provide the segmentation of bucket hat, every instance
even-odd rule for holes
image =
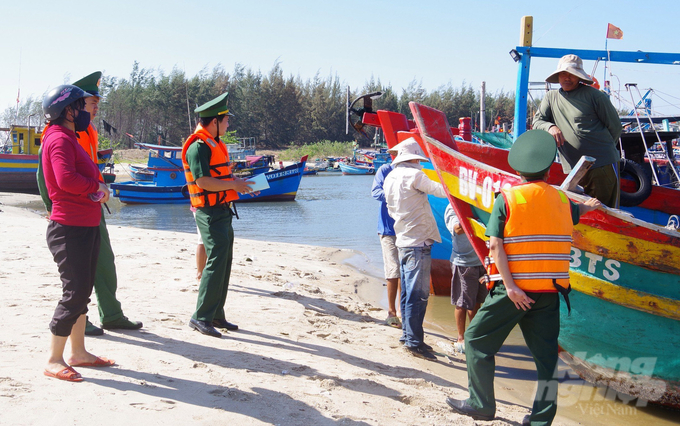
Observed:
[[[511,167],[519,173],[526,176],[532,176],[543,175],[550,168],[554,161],[557,153],[557,146],[554,137],[549,133],[543,130],[530,130],[519,136],[510,149],[508,157],[508,162]]]
[[[407,161],[415,159],[422,161],[429,161],[423,152],[415,138],[411,137],[403,141],[397,145],[392,148],[388,150],[388,152],[397,154],[396,158],[391,163],[395,165]]]
[[[577,77],[587,84],[591,85],[594,83],[590,76],[584,71],[582,59],[576,55],[570,54],[564,56],[559,60],[557,70],[547,77],[545,81],[549,83],[559,83],[558,76],[559,73],[565,71]]]

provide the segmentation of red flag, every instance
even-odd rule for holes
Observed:
[[[606,38],[613,39],[622,39],[623,37],[623,33],[621,29],[615,26],[608,22],[608,26]]]
[[[17,100],[17,104],[21,103],[20,102],[20,89],[18,89]]]

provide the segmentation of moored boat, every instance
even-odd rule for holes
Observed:
[[[268,182],[269,188],[261,191],[258,195],[249,196],[251,195],[241,196],[236,203],[266,201],[294,201],[301,181],[308,156],[304,155],[300,161],[280,169],[272,170],[264,174]]]
[[[343,175],[371,175],[375,174],[375,169],[373,166],[356,164],[352,164],[340,162],[339,165],[341,171]]]
[[[604,207],[582,217],[574,231],[570,267],[572,313],[568,316],[566,306],[561,311],[561,327],[560,338],[561,356],[586,380],[609,387],[619,392],[656,403],[680,408],[680,359],[676,354],[680,339],[680,233],[675,229],[669,229],[637,219],[622,211]],[[463,220],[462,225],[481,259],[489,254],[484,239],[485,224],[492,207],[495,191],[520,182],[517,176],[472,158],[457,150],[458,142],[453,140],[444,113],[412,102],[411,107],[439,180],[446,186],[452,206]],[[568,196],[577,201],[585,201],[585,196],[567,191]]]
[[[186,180],[181,163],[181,147],[176,147],[142,144],[137,144],[141,147],[150,150],[147,169],[154,174],[151,182],[146,181],[131,181],[111,184],[113,196],[119,198],[121,202],[129,204],[147,203],[152,204],[189,204],[189,194],[186,188]],[[301,161],[281,169],[274,170],[264,173],[270,187],[256,196],[245,196],[237,202],[266,201],[289,201],[295,199],[307,157],[305,156]]]
[[[134,181],[140,181],[144,182],[144,181],[148,182],[153,181],[154,172],[149,170],[147,167],[142,167],[133,165],[129,165],[128,169],[130,175]]]
[[[37,173],[42,132],[37,127],[25,126],[13,126],[7,129],[0,129],[8,132],[8,138],[4,145],[0,147],[0,191],[38,194],[38,187],[36,173]],[[112,158],[113,149],[105,149],[98,151],[98,166],[102,174]],[[107,177],[111,180],[115,179],[115,175]],[[106,180],[107,175],[103,174]]]

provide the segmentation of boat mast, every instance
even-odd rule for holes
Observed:
[[[486,131],[485,112],[485,81],[482,81],[481,85],[480,96],[480,110],[479,131],[482,132],[482,133]]]
[[[527,111],[529,74],[531,55],[527,53],[532,44],[533,24],[533,16],[524,16],[521,20],[521,27],[520,42],[518,48],[511,51],[511,55],[518,64],[518,77],[516,90],[514,126],[513,136],[515,139],[520,135],[526,131],[526,119]],[[520,47],[526,48],[526,54],[517,53]]]

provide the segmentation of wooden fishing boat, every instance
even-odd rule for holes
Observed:
[[[4,148],[0,147],[0,191],[38,194],[38,188],[36,174],[37,173],[42,132],[37,127],[25,126],[13,126],[7,129],[0,129],[7,131],[9,136]],[[113,149],[98,150],[98,166],[101,172],[109,165],[113,154]],[[115,179],[115,175],[109,178]]]
[[[147,167],[142,167],[133,165],[129,165],[129,171],[130,175],[134,181],[153,181],[154,172],[149,170]]]
[[[566,308],[561,309],[560,355],[577,373],[590,382],[608,386],[618,392],[655,403],[680,408],[680,357],[676,356],[680,343],[680,232],[639,220],[622,211],[604,207],[583,216],[574,230],[570,266],[572,313],[568,316]],[[519,183],[519,177],[460,152],[443,112],[411,102],[411,108],[438,179],[447,189],[448,197],[479,257],[484,259],[488,254],[484,234],[486,224],[497,190]],[[585,196],[567,191],[569,198],[584,202]]]
[[[340,162],[339,165],[341,171],[343,175],[371,175],[375,174],[375,169],[373,166],[367,165],[353,164]]]
[[[259,195],[253,196],[248,195],[240,197],[236,203],[267,201],[294,201],[301,181],[308,156],[304,155],[300,161],[280,169],[273,170],[264,173],[270,188],[260,191]]]
[[[9,192],[34,193],[38,193],[38,189],[36,176],[41,133],[36,127],[26,126],[18,126],[14,125],[9,128],[0,129],[7,132],[8,136],[3,146],[0,146],[0,191]]]
[[[154,174],[151,182],[145,181],[131,181],[111,184],[112,196],[119,198],[121,202],[129,204],[189,204],[189,194],[186,188],[186,180],[181,161],[181,147],[176,147],[145,144],[138,144],[141,148],[150,149],[147,169]],[[266,201],[289,201],[295,199],[307,157],[305,156],[301,161],[290,166],[264,173],[271,188],[262,191],[256,196],[247,196],[237,202]]]

